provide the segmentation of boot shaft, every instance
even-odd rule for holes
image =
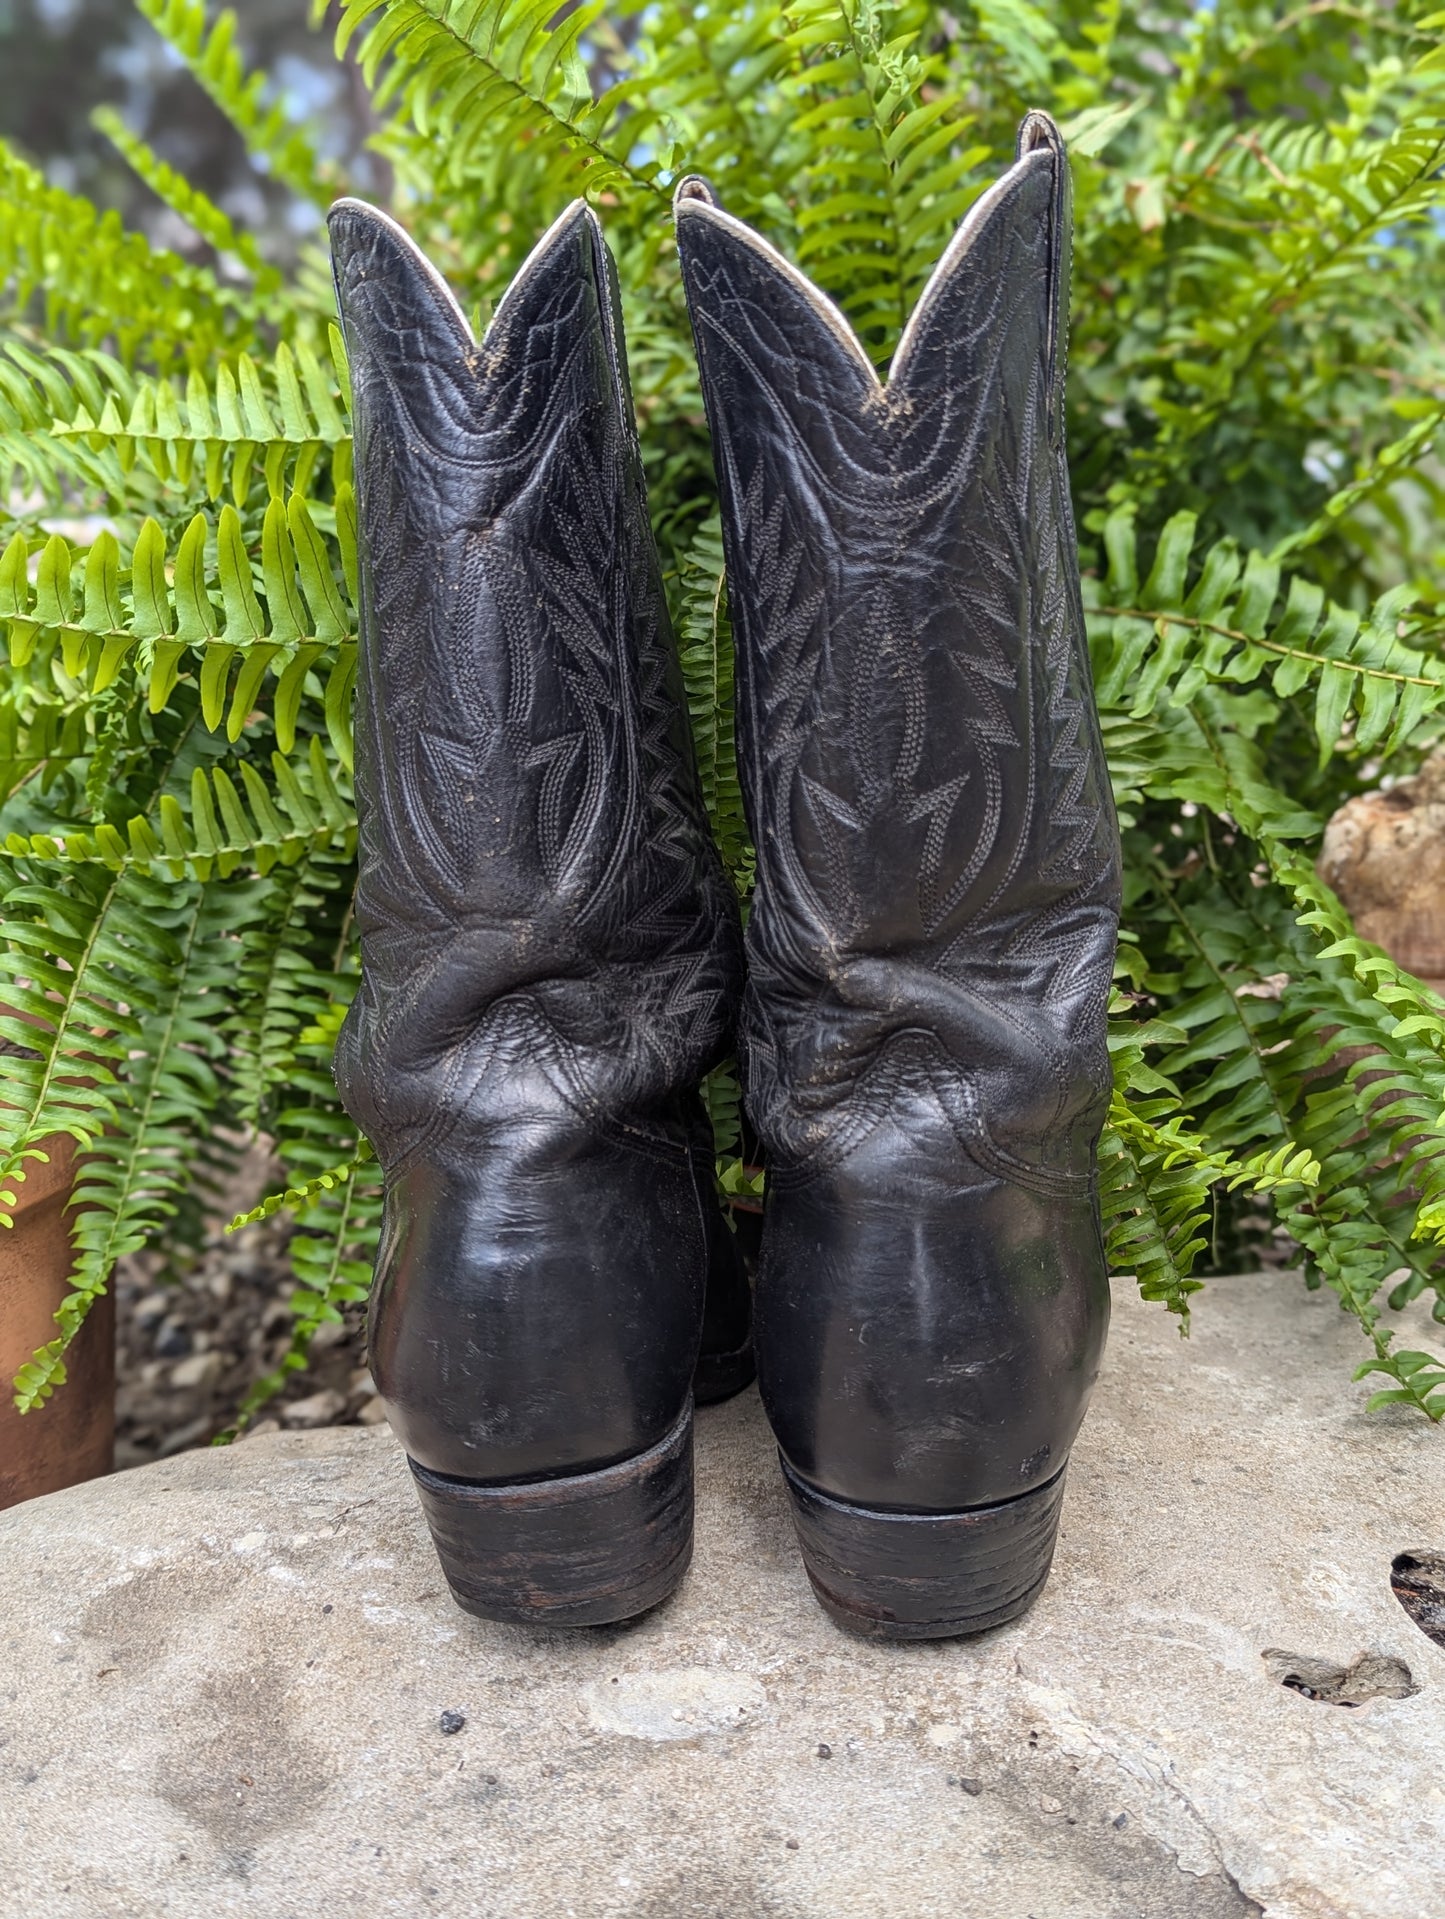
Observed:
[[[537,244],[479,343],[441,279],[393,221],[355,202],[341,202],[331,219],[337,290],[352,362],[361,561],[361,619],[356,772],[362,844],[357,898],[365,981],[338,1058],[352,1110],[399,1155],[453,1123],[465,1133],[584,1110],[616,1116],[688,1091],[727,1046],[738,979],[736,908],[707,833],[651,533],[628,391],[614,271],[594,214],[578,203]]]
[[[386,1209],[367,1330],[372,1374],[413,1464],[464,1489],[426,1492],[445,1562],[463,1601],[515,1617],[553,1544],[550,1497],[527,1511],[537,1563],[482,1567],[517,1514],[475,1488],[578,1480],[587,1510],[633,1512],[652,1480],[607,1474],[664,1446],[667,1508],[682,1526],[691,1388],[707,1304],[731,1365],[720,1391],[748,1377],[746,1282],[718,1256],[712,1141],[697,1082],[731,1046],[741,967],[737,906],[708,834],[648,516],[627,384],[615,275],[595,215],[578,203],[539,242],[478,342],[437,274],[392,220],[352,201],[331,214],[337,292],[352,364],[362,601],[355,773],[362,846],[357,898],[364,978],[337,1045],[336,1078],[347,1108],[374,1144],[386,1179]],[[594,1542],[621,1585],[579,1600],[586,1617],[619,1617],[681,1571],[685,1527],[661,1554],[611,1534]],[[586,1579],[582,1533],[563,1552],[569,1579]],[[471,1515],[464,1553],[456,1512]]]
[[[758,858],[758,892],[749,924],[748,1087],[756,1124],[781,1162],[811,1161],[851,1136],[845,1110],[916,1099],[939,1108],[943,1124],[978,1141],[983,1122],[1009,1152],[1085,1168],[1109,1086],[1103,1027],[1119,899],[1119,841],[1091,691],[1064,452],[1062,402],[1070,241],[1068,170],[1052,124],[1039,114],[1023,123],[1017,164],[972,208],[921,297],[883,384],[841,314],[764,240],[714,206],[700,182],[679,189],[678,234],[718,471],[738,660],[740,758]]]
[[[688,181],[678,192],[678,235],[716,459],[738,664],[739,750],[758,861],[743,1028],[747,1107],[768,1152],[768,1189],[757,1293],[758,1381],[783,1454],[805,1555],[823,1604],[854,1628],[907,1636],[982,1630],[1027,1606],[1048,1568],[1065,1461],[1096,1373],[1109,1307],[1093,1157],[1110,1090],[1105,1018],[1120,899],[1119,843],[1091,690],[1064,455],[1062,392],[1069,255],[1068,176],[1060,139],[1044,116],[1028,116],[1015,165],[971,210],[922,296],[883,384],[841,314],[769,245]]]

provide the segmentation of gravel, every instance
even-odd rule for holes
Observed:
[[[279,1365],[289,1346],[292,1319],[287,1302],[294,1283],[286,1256],[291,1227],[285,1215],[227,1234],[224,1223],[280,1183],[274,1168],[259,1149],[249,1156],[199,1255],[179,1282],[163,1280],[164,1254],[154,1250],[131,1256],[117,1266],[117,1468],[136,1466],[207,1444],[233,1424],[242,1401],[256,1381]],[[385,1418],[366,1364],[362,1306],[345,1307],[343,1323],[320,1328],[308,1369],[290,1376],[280,1394],[260,1409],[249,1433],[375,1423]]]

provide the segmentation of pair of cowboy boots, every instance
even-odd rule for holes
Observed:
[[[922,296],[883,385],[840,312],[773,248],[688,179],[677,192],[677,232],[717,466],[737,663],[739,751],[758,880],[745,937],[704,817],[647,512],[612,264],[596,216],[578,203],[538,242],[479,344],[439,277],[392,220],[351,200],[331,214],[336,275],[354,382],[362,605],[357,755],[363,983],[338,1047],[337,1083],[385,1172],[386,1212],[370,1321],[372,1368],[458,1602],[487,1618],[586,1625],[633,1617],[674,1589],[691,1553],[693,1403],[741,1389],[756,1363],[808,1573],[827,1612],[852,1630],[900,1639],[971,1634],[1019,1615],[1040,1591],[1052,1556],[1068,1455],[1098,1366],[1109,1307],[1094,1158],[1110,1085],[1104,1025],[1120,895],[1118,841],[1089,677],[1062,435],[1070,224],[1067,164],[1055,127],[1036,113],[1023,122],[1016,164],[971,210]],[[717,1200],[699,1080],[736,1046],[769,1177],[755,1307]]]

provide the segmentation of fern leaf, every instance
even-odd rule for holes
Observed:
[[[816,156],[802,170],[807,191],[795,210],[798,261],[819,285],[839,299],[869,350],[882,362],[891,354],[918,293],[960,218],[985,185],[975,171],[992,150],[987,142],[965,141],[976,120],[961,94],[948,86],[942,61],[928,50],[930,15],[920,6],[875,7],[858,0],[807,0],[792,12],[787,43],[792,66],[783,88],[797,112],[796,132]]]
[[[656,165],[634,161],[619,113],[623,97],[593,98],[581,49],[583,36],[601,11],[601,0],[591,0],[563,14],[535,0],[344,0],[335,38],[339,54],[354,43],[356,59],[380,106],[404,113],[422,139],[433,142],[452,181],[462,178],[483,140],[497,148],[524,137],[562,165],[573,191],[631,187],[661,198]]]
[[[329,199],[327,188],[343,190],[334,168],[326,166],[303,131],[288,119],[279,104],[266,104],[264,77],[247,73],[236,40],[236,15],[224,9],[208,29],[204,0],[134,0],[138,10],[173,49],[243,139],[249,151],[265,169],[305,200]]]
[[[328,453],[333,489],[350,483],[352,437],[333,374],[303,336],[262,362],[245,353],[220,361],[210,380],[194,369],[184,382],[150,378],[127,380],[124,392],[117,392],[113,366],[98,364],[103,383],[80,406],[45,424],[52,441],[72,451],[84,472],[87,452],[92,460],[88,473],[118,505],[129,499],[137,466],[163,483],[188,491],[199,484],[212,501],[228,490],[237,509],[244,509],[254,485],[261,480],[272,499],[293,493],[306,497]]]
[[[115,110],[101,106],[92,115],[92,123],[104,134],[147,186],[221,255],[228,255],[249,272],[259,293],[275,292],[281,284],[281,274],[266,264],[252,235],[238,229],[220,207],[167,164],[144,141],[130,131]]]
[[[312,735],[305,760],[296,767],[278,752],[273,757],[275,785],[269,788],[248,762],[242,764],[240,790],[224,768],[192,770],[189,809],[173,794],[162,794],[154,826],[146,815],[135,815],[122,829],[108,824],[9,836],[5,848],[12,857],[72,867],[98,866],[119,874],[134,870],[155,876],[227,879],[239,870],[265,876],[278,866],[292,866],[309,853],[334,850],[345,858],[354,850],[356,823],[351,801],[337,785],[318,736]]]
[[[302,1030],[290,1068],[289,1083],[299,1102],[276,1115],[278,1150],[289,1177],[286,1190],[267,1199],[249,1218],[265,1218],[283,1209],[295,1212],[298,1226],[289,1245],[297,1285],[289,1300],[294,1317],[291,1341],[279,1367],[256,1382],[240,1408],[236,1430],[240,1429],[306,1365],[311,1343],[320,1324],[338,1321],[343,1307],[366,1298],[381,1225],[382,1187],[372,1168],[372,1153],[340,1108],[330,1070],[330,1059],[345,1003],[357,983],[354,971],[333,974],[328,985],[318,973],[312,990],[313,1024]],[[344,1160],[334,1158],[338,1142],[347,1150]],[[348,951],[343,963],[355,965]]]
[[[37,296],[42,299],[47,333],[87,347],[112,339],[122,361],[130,364],[141,352],[158,364],[190,363],[236,338],[246,326],[243,305],[214,276],[126,231],[114,213],[101,214],[89,201],[54,187],[0,141],[0,283],[6,287],[5,309],[11,316],[24,317]]]
[[[234,962],[233,934],[255,908],[256,893],[242,889],[168,889],[133,878],[119,896],[127,910],[123,915],[113,903],[107,918],[108,941],[125,944],[126,960],[149,959],[145,1010],[132,1024],[123,1063],[118,1066],[106,1129],[90,1140],[74,1192],[72,1289],[57,1311],[58,1335],[35,1354],[16,1380],[16,1405],[23,1413],[43,1403],[64,1376],[64,1355],[108,1281],[116,1260],[139,1249],[173,1215],[177,1194],[193,1176],[193,1132],[214,1100],[224,1043],[215,1021]],[[154,929],[148,941],[139,932],[144,915],[151,915]]]
[[[735,744],[733,641],[727,611],[720,519],[714,513],[697,531],[682,563],[678,632],[679,654],[698,764],[702,794],[720,854],[740,893],[748,893],[755,860],[744,819]]]
[[[321,696],[328,729],[344,769],[351,761],[349,695],[355,672],[356,647],[344,584],[349,528],[328,541],[305,500],[294,494],[285,502],[273,495],[261,522],[259,568],[235,507],[223,505],[213,528],[203,513],[192,516],[171,559],[162,527],[149,517],[141,523],[128,569],[114,535],[104,530],[83,560],[60,534],[44,542],[32,582],[28,538],[17,530],[0,560],[0,625],[8,637],[11,665],[47,667],[58,652],[65,673],[100,695],[122,674],[140,681],[153,714],[169,705],[184,674],[199,693],[203,722],[235,742],[269,685],[281,752],[290,753],[308,684],[325,670]]]
[[[373,1163],[375,1154],[364,1140],[349,1158],[308,1179],[299,1186],[286,1188],[268,1197],[248,1212],[236,1216],[227,1228],[227,1232],[235,1232],[249,1225],[270,1219],[282,1210],[296,1211],[308,1208],[350,1180],[363,1168]]]
[[[288,1346],[278,1366],[258,1379],[247,1392],[234,1423],[215,1443],[229,1443],[252,1422],[258,1411],[283,1391],[289,1378],[306,1369],[314,1336],[323,1324],[340,1322],[344,1305],[359,1303],[367,1297],[380,1220],[380,1187],[362,1177],[370,1156],[360,1148],[353,1158],[278,1196],[278,1204],[298,1213],[298,1227],[289,1248],[297,1283],[289,1299],[294,1321]],[[269,1217],[264,1206],[248,1218]]]
[[[338,928],[345,928],[353,876],[347,857],[310,850],[299,862],[277,868],[253,923],[242,932],[235,1009],[228,1028],[233,1094],[242,1125],[269,1132],[275,1119],[277,1089],[287,1086],[309,1036],[314,1044],[318,996],[325,1000],[336,987]]]
[[[1087,607],[1100,706],[1140,720],[1166,707],[1183,708],[1209,683],[1239,688],[1267,680],[1278,699],[1297,701],[1312,695],[1310,719],[1323,764],[1340,746],[1349,720],[1349,751],[1391,753],[1445,701],[1445,662],[1401,634],[1423,637],[1433,628],[1410,618],[1410,590],[1394,587],[1364,615],[1327,601],[1319,586],[1298,574],[1282,582],[1278,561],[1256,553],[1243,560],[1230,540],[1219,540],[1205,552],[1190,586],[1197,520],[1190,511],[1174,515],[1161,533],[1147,579],[1141,584],[1132,505],[1111,514],[1103,530],[1111,567],[1105,583],[1088,582]]]

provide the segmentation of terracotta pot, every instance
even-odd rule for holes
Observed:
[[[63,1135],[43,1141],[50,1162],[31,1161],[25,1183],[13,1189],[19,1201],[12,1230],[0,1229],[0,1509],[111,1471],[113,1462],[115,1365],[114,1302],[109,1294],[97,1301],[66,1357],[67,1380],[45,1405],[22,1416],[15,1409],[10,1381],[35,1350],[55,1336],[54,1312],[70,1289],[72,1253],[66,1207],[75,1178],[75,1143]]]

